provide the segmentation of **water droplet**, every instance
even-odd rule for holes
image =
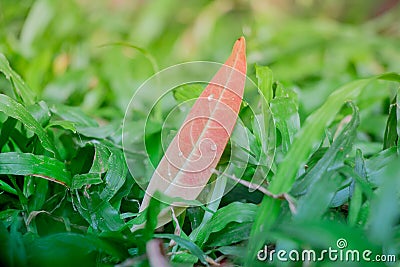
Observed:
[[[213,145],[212,143],[210,148],[212,151],[216,151],[217,149],[217,145],[213,143]]]
[[[208,101],[212,101],[214,96],[212,93],[211,95],[210,95],[207,97]]]
[[[170,171],[168,171],[168,176],[171,177],[172,175]]]
[[[232,97],[231,100],[234,101],[235,99],[236,98]]]
[[[180,156],[178,157],[182,157],[183,155],[184,154],[180,151],[178,155]]]

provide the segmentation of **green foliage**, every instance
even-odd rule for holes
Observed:
[[[255,258],[264,245],[277,249],[314,249],[318,251],[336,246],[337,239],[346,238],[348,249],[369,250],[376,254],[400,256],[400,178],[399,160],[400,112],[398,91],[400,80],[399,68],[400,56],[399,47],[398,6],[382,14],[380,1],[280,1],[279,5],[269,1],[59,1],[41,0],[19,1],[3,0],[0,4],[0,266],[148,266],[146,242],[155,238],[160,238],[172,266],[204,266],[217,259],[239,266],[303,266],[303,262],[261,262]],[[137,212],[145,194],[129,173],[124,155],[134,158],[135,177],[146,182],[154,171],[151,165],[162,157],[161,143],[162,123],[170,109],[155,110],[146,126],[146,135],[135,124],[148,119],[139,111],[133,115],[136,121],[129,122],[134,150],[124,151],[121,134],[125,109],[135,89],[158,70],[188,60],[210,60],[221,62],[228,56],[231,43],[243,33],[247,39],[248,76],[258,82],[259,92],[245,88],[250,100],[258,104],[259,109],[251,114],[248,103],[242,103],[240,119],[217,168],[229,174],[213,187],[212,197],[217,200],[206,206],[197,201],[189,202],[194,205],[160,230],[156,229],[158,216],[167,204],[153,198],[144,213]],[[176,118],[183,118],[203,89],[203,85],[194,83],[175,88],[170,101],[183,107],[177,110]],[[261,184],[268,194],[232,182],[230,176],[243,172],[242,180]],[[135,149],[135,141],[145,139],[151,162],[143,161],[143,151]],[[343,262],[326,261],[306,263],[310,266],[346,266]],[[169,139],[180,126],[176,121],[166,125]],[[366,262],[354,262],[348,266],[364,266]],[[226,184],[233,189],[224,195]]]

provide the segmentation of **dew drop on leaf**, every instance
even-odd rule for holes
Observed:
[[[217,146],[214,142],[213,145],[212,143],[210,148],[212,151],[216,151],[217,150]]]

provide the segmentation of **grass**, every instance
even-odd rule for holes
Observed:
[[[400,30],[396,18],[398,5],[382,15],[375,1],[356,1],[350,6],[344,1],[283,1],[279,4],[266,1],[189,1],[182,3],[176,0],[129,3],[124,1],[64,1],[58,4],[45,0],[29,1],[16,5],[6,0],[0,4],[0,261],[2,266],[183,266],[348,266],[366,266],[366,262],[321,261],[305,263],[301,261],[259,261],[256,255],[272,249],[290,251],[337,249],[337,240],[346,241],[346,250],[371,251],[371,259],[378,255],[400,257],[400,183],[399,150],[400,120],[399,97]],[[143,189],[163,155],[161,143],[170,141],[191,105],[186,101],[198,98],[204,85],[194,84],[176,88],[166,101],[167,106],[157,105],[148,118],[143,110],[136,110],[123,127],[124,115],[134,91],[158,70],[189,60],[207,60],[222,62],[228,57],[233,42],[244,33],[246,38],[248,75],[258,86],[248,84],[236,127],[215,171],[209,197],[220,200],[204,205],[197,201],[162,228],[157,230],[157,218],[172,199],[157,193],[144,212],[138,213],[145,194]],[[122,132],[133,139],[128,148],[123,145]],[[178,104],[186,108],[174,110],[174,121],[166,116]],[[373,266],[397,266],[398,263],[373,262]],[[142,140],[144,138],[149,159],[143,153]],[[263,187],[258,190],[247,188],[259,184]],[[236,183],[235,177],[243,178],[243,183]],[[146,135],[141,127],[146,122]],[[144,97],[153,97],[150,90]],[[127,165],[132,158],[136,163]]]

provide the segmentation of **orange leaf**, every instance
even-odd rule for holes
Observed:
[[[170,197],[178,197],[188,200],[195,200],[206,185],[219,161],[235,125],[242,100],[246,78],[245,38],[241,37],[236,41],[231,55],[210,82],[196,101],[177,134],[171,142],[153,175],[140,208],[142,212],[148,205],[151,197],[157,190]],[[158,226],[162,226],[170,220],[165,214],[160,214]]]

